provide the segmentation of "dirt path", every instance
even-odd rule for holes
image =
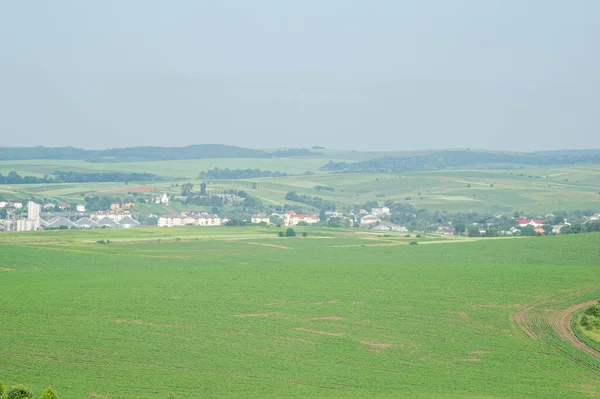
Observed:
[[[515,322],[524,333],[531,338],[537,340],[541,337],[533,330],[533,326],[547,324],[558,336],[572,345],[587,353],[596,359],[600,360],[600,352],[579,340],[573,331],[571,321],[573,314],[582,309],[598,302],[595,300],[585,302],[573,305],[566,309],[548,309],[548,306],[554,301],[539,302],[518,311],[511,315],[510,319]],[[538,310],[543,310],[543,313],[535,312]]]
[[[560,312],[553,313],[550,322],[552,327],[559,336],[576,347],[586,352],[596,359],[600,360],[600,352],[591,347],[590,347],[578,339],[572,329],[571,323],[572,315],[582,308],[592,306],[598,302],[595,300],[574,305]]]

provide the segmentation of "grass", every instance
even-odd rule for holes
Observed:
[[[598,235],[486,240],[446,240],[428,235],[419,241],[440,245],[406,245],[415,238],[338,230],[299,228],[296,232],[308,231],[309,237],[278,238],[275,228],[156,229],[39,232],[0,235],[0,377],[6,384],[25,382],[38,392],[50,384],[65,398],[79,398],[90,392],[158,399],[171,390],[186,398],[209,397],[278,397],[534,398],[545,397],[576,398],[600,394],[600,365],[588,356],[555,336],[545,324],[537,340],[527,336],[510,317],[516,311],[543,300],[568,296],[574,302],[600,296]],[[94,244],[98,239],[111,239],[111,245]]]
[[[412,172],[397,174],[330,174],[318,170],[331,156],[356,155],[351,153],[325,151],[324,155],[302,158],[258,159],[219,159],[95,164],[78,161],[59,161],[53,160],[0,162],[0,173],[16,170],[22,174],[42,175],[57,170],[144,172],[155,173],[168,179],[160,182],[98,183],[35,185],[0,185],[0,199],[44,198],[72,202],[81,202],[85,196],[101,195],[123,198],[127,193],[141,188],[153,190],[157,193],[167,192],[178,194],[180,189],[174,185],[192,181],[197,191],[201,182],[195,179],[200,171],[214,168],[257,168],[298,174],[311,171],[313,175],[241,180],[208,181],[208,189],[230,189],[245,190],[269,205],[280,205],[291,203],[285,199],[285,194],[290,191],[321,197],[334,202],[340,206],[360,204],[373,200],[402,202],[432,211],[463,212],[467,211],[511,214],[515,211],[538,214],[600,208],[600,165],[590,165],[573,167],[539,168],[516,170],[455,170]],[[315,190],[316,185],[334,187],[334,192]]]

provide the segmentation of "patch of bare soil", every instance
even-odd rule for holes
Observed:
[[[572,329],[571,322],[572,315],[582,308],[592,306],[598,302],[594,300],[574,305],[562,311],[553,313],[550,320],[551,326],[559,336],[571,344],[589,354],[596,359],[600,360],[600,352],[590,347],[578,339]]]
[[[229,240],[226,242],[235,243],[244,243],[250,245],[260,246],[265,247],[283,249],[288,249],[286,250],[293,249],[293,248],[288,247],[284,246],[271,244],[259,243],[249,241],[239,240]]]
[[[270,316],[273,314],[271,313],[254,313],[252,314],[233,314],[229,316],[234,317],[257,317],[266,316]]]
[[[0,272],[3,271],[8,272],[6,271],[11,271],[14,270],[10,268],[0,267]]]
[[[481,359],[473,357],[469,357],[471,358],[460,359],[463,361],[467,361],[474,362],[480,361]]]
[[[529,318],[529,314],[534,307],[535,306],[530,306],[519,311],[514,313],[511,317],[521,329],[525,334],[534,339],[538,339],[537,334],[532,331],[526,322]]]
[[[360,341],[360,343],[366,345],[370,346],[374,348],[388,348],[393,346],[393,344],[387,343],[379,343],[372,341],[368,341],[362,340],[364,341]]]
[[[337,316],[325,316],[323,317],[315,317],[310,320],[343,320],[343,317]]]
[[[459,315],[462,320],[468,320],[469,318],[468,314],[465,312],[461,311],[460,313],[459,311]]]
[[[114,319],[114,322],[120,324],[124,324],[122,323],[128,324],[132,324],[148,326],[156,326],[167,327],[171,327],[171,325],[159,324],[157,324],[140,320],[120,319]]]
[[[338,336],[343,336],[346,334],[342,333],[335,333],[317,330],[312,330],[304,328],[297,328],[294,330],[300,331],[317,334],[321,335]]]

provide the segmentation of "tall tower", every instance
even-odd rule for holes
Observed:
[[[39,220],[41,208],[39,204],[35,203],[36,202],[29,201],[28,204],[28,220]]]

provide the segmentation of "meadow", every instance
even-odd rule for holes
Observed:
[[[170,390],[185,398],[214,397],[267,397],[548,398],[600,397],[600,358],[574,345],[562,335],[560,321],[572,306],[600,298],[598,234],[503,239],[419,238],[332,229],[297,228],[309,237],[278,238],[276,228],[153,229],[35,232],[0,235],[0,379],[7,384],[26,383],[38,393],[51,384],[62,398],[82,398],[89,392],[143,398],[161,398]],[[112,241],[107,246],[95,243],[100,239]]]
[[[45,198],[58,201],[79,202],[86,196],[105,196],[124,197],[129,192],[138,190],[153,190],[157,193],[168,192],[177,196],[181,184],[192,181],[197,191],[202,181],[197,179],[199,173],[216,167],[235,169],[253,168],[290,173],[294,175],[285,177],[230,180],[207,180],[209,190],[233,189],[246,191],[259,199],[266,205],[283,205],[291,203],[285,199],[285,194],[292,191],[329,200],[341,207],[359,204],[374,200],[384,202],[389,200],[412,205],[418,209],[426,209],[431,211],[497,213],[511,214],[517,212],[541,214],[600,208],[600,165],[589,165],[483,170],[475,169],[408,172],[399,174],[381,173],[369,173],[353,174],[324,172],[319,169],[330,160],[351,160],[375,154],[327,151],[319,156],[254,159],[211,159],[145,162],[99,163],[65,160],[0,161],[0,174],[14,170],[21,174],[40,177],[56,171],[153,173],[166,179],[158,182],[98,183],[5,185],[0,180],[0,199]],[[335,191],[316,191],[315,186],[331,186]],[[160,213],[161,209],[148,209],[148,211]]]

